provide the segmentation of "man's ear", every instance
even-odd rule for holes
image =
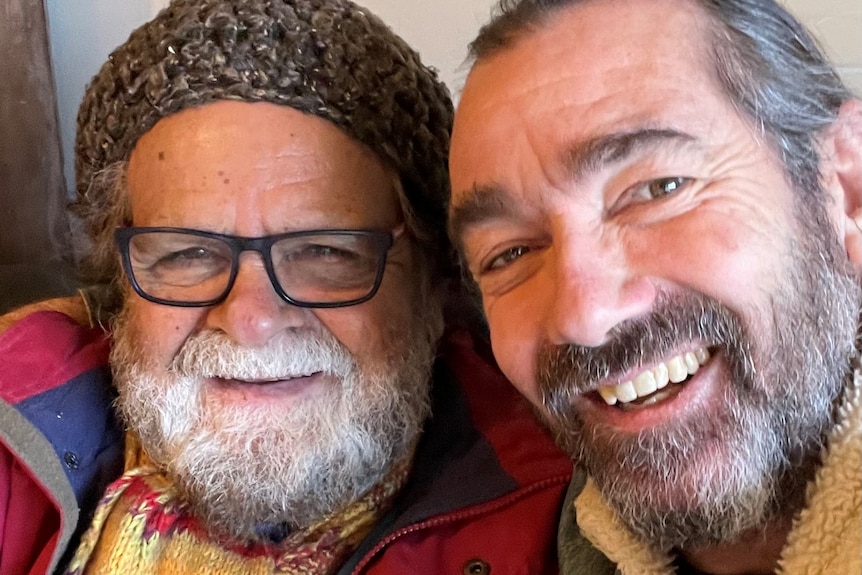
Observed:
[[[825,191],[832,197],[838,230],[842,234],[846,252],[851,262],[858,271],[862,272],[862,101],[850,100],[843,103],[836,119],[820,136],[821,176]]]

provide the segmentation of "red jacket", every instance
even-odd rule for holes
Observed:
[[[534,421],[531,410],[493,365],[489,349],[461,331],[447,334],[441,343],[434,375],[432,418],[427,422],[410,477],[389,513],[383,517],[340,571],[338,575],[471,574],[516,575],[557,574],[556,535],[560,508],[571,474],[571,463],[553,444],[546,432]],[[113,395],[106,368],[108,346],[103,333],[79,326],[62,314],[43,311],[27,317],[0,336],[0,391],[6,412],[23,416],[0,417],[0,574],[45,574],[53,563],[63,563],[62,552],[76,541],[75,524],[79,507],[84,528],[106,483],[120,475],[122,443],[110,405]],[[87,392],[73,392],[87,400],[69,403],[67,387],[83,380]],[[53,419],[60,407],[65,423],[59,427]],[[36,441],[19,441],[28,435]]]
[[[100,332],[79,326],[66,316],[55,312],[38,312],[27,317],[0,334],[0,501],[0,574],[9,575],[47,573],[61,562],[63,552],[77,541],[105,487],[122,472],[122,434],[111,407],[114,395],[107,366],[108,341]]]

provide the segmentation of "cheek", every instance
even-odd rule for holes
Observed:
[[[342,308],[313,310],[323,327],[343,345],[358,360],[363,363],[374,363],[385,360],[398,351],[400,343],[406,340],[414,317],[412,311],[410,294],[406,287],[399,287],[400,294],[392,290],[384,290],[383,286],[372,300],[359,305]]]
[[[667,225],[642,231],[627,238],[632,262],[638,262],[641,274],[666,280],[712,297],[738,310],[756,303],[745,299],[754,299],[760,294],[774,292],[781,275],[781,263],[785,258],[788,242],[785,229],[770,222],[762,220],[752,223],[721,214],[715,216],[682,218]]]
[[[150,303],[133,296],[127,305],[128,320],[127,327],[135,337],[134,344],[145,356],[163,366],[168,366],[186,339],[198,330],[206,312],[204,308],[177,308]]]
[[[541,399],[535,380],[537,350],[543,340],[540,322],[541,314],[529,304],[535,298],[526,298],[516,294],[506,294],[510,297],[498,299],[485,305],[485,313],[490,327],[492,350],[499,366],[514,387],[532,403],[537,406],[541,406]]]
[[[370,310],[371,302],[346,308],[324,309],[314,309],[313,312],[322,326],[356,358],[364,358],[370,354],[374,354],[379,347],[380,329],[377,319],[377,313]]]

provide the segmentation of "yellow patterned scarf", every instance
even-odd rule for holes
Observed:
[[[202,524],[193,516],[170,480],[151,463],[130,433],[128,438],[126,473],[109,487],[99,504],[93,521],[66,572],[73,575],[90,574],[188,575],[254,574],[327,575],[337,570],[389,506],[406,480],[412,457],[398,463],[387,476],[360,499],[339,513],[303,530],[292,533],[277,546],[259,543],[225,545],[213,541]]]

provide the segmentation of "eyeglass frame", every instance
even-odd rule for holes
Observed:
[[[240,264],[239,259],[240,254],[247,251],[257,252],[262,258],[266,272],[272,286],[281,299],[294,306],[303,308],[330,309],[354,306],[370,300],[376,295],[381,285],[387,262],[388,254],[397,239],[404,231],[405,227],[403,223],[391,230],[386,231],[359,229],[325,229],[307,230],[257,237],[238,236],[188,228],[170,227],[139,227],[129,226],[116,228],[114,232],[114,242],[120,253],[123,268],[133,290],[142,298],[153,303],[175,307],[194,308],[215,306],[225,301],[233,288]],[[337,235],[365,236],[371,239],[378,251],[378,266],[373,286],[365,296],[342,302],[328,302],[316,303],[297,300],[288,295],[279,282],[273,266],[271,251],[273,244],[283,239],[288,238],[318,235]],[[159,298],[145,292],[136,279],[131,260],[130,243],[133,237],[147,233],[159,232],[186,234],[223,241],[231,250],[231,271],[225,289],[218,297],[201,302],[183,302]]]

